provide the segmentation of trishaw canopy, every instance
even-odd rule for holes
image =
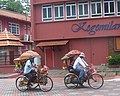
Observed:
[[[42,58],[41,57],[37,52],[30,50],[27,51],[21,54],[22,55],[18,58],[23,59],[29,59],[30,54],[31,55],[34,55],[36,57]]]
[[[14,59],[13,61],[17,63],[17,62],[22,61],[27,61],[25,60],[29,59],[30,55],[34,55],[36,57],[41,58],[41,57],[37,52],[30,50],[28,51],[27,51],[21,54],[21,56],[19,56],[19,57]]]
[[[79,55],[80,53],[80,51],[78,50],[72,50],[70,51],[61,58],[61,60],[66,60],[70,58],[71,57],[76,56],[74,55]]]

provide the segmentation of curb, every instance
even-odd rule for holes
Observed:
[[[0,77],[0,79],[7,79],[9,77]]]
[[[0,79],[6,79],[9,78],[7,79],[11,78],[15,78],[19,76],[21,74],[17,73],[13,73],[11,74],[10,74],[6,76],[2,75],[4,76],[0,76]]]

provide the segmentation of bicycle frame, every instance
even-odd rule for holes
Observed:
[[[69,67],[68,63],[67,65],[67,60],[65,60],[66,65],[65,63],[66,67],[67,66],[66,70],[67,68],[68,72],[65,76],[64,79],[64,83],[67,88],[72,88],[70,87],[75,88],[79,85],[83,86],[83,83],[87,81],[88,81],[88,85],[92,88],[94,89],[98,89],[102,87],[104,83],[103,75],[102,77],[99,73],[98,74],[92,66],[90,66],[86,67],[85,70],[86,77],[83,79],[79,78],[79,71],[78,73],[76,72],[75,71],[72,67],[73,66]],[[94,84],[98,86],[93,86],[95,85],[92,83],[96,83]],[[96,84],[99,83],[98,85]],[[100,79],[100,83],[99,81]],[[73,69],[70,69],[71,68]]]

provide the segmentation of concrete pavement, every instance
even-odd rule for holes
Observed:
[[[56,77],[58,78],[52,78],[54,83],[54,86],[52,90],[48,92],[42,92],[42,91],[37,89],[35,90],[30,90],[30,91],[28,90],[24,92],[21,92],[16,89],[15,82],[15,78],[0,79],[0,96],[120,96],[120,77],[118,80],[114,79],[109,79],[105,80],[104,86],[102,88],[95,90],[97,89],[93,89],[89,87],[87,83],[85,83],[85,87],[83,88],[70,89],[66,88],[63,82],[63,78],[59,77],[60,78]]]
[[[54,85],[52,90],[48,92],[42,92],[42,91],[37,89],[35,90],[29,90],[31,91],[27,90],[26,92],[22,92],[18,91],[15,85],[15,82],[16,78],[7,78],[11,76],[11,74],[0,74],[1,79],[0,80],[0,96],[120,96],[120,76],[104,77],[105,81],[105,82],[102,88],[96,90],[89,87],[87,83],[83,84],[86,86],[84,88],[80,87],[80,88],[73,89],[69,89],[65,87],[64,82],[64,77],[67,72],[66,71],[62,71],[50,70],[49,72],[49,76],[53,79]],[[15,76],[17,76],[16,73]]]
[[[102,75],[106,77],[116,76],[120,76],[119,72],[120,70],[119,68],[115,69],[117,68],[111,69],[111,70],[107,68],[106,70],[106,67],[102,66],[103,67],[97,67],[97,71]],[[55,77],[63,77],[67,74],[67,70],[59,69],[54,69],[52,70],[47,70],[49,71],[49,75]],[[5,78],[13,78],[18,76],[20,74],[16,73],[10,73],[6,74],[0,74],[0,79]],[[106,71],[107,70],[109,71]],[[118,72],[118,70],[119,70],[119,71]]]

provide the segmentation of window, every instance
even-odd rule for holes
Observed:
[[[9,30],[12,34],[16,34],[19,35],[20,33],[20,31],[19,24],[9,22],[8,25],[9,23]]]
[[[117,14],[120,15],[120,0],[117,0]]]
[[[102,4],[101,0],[91,0],[91,13],[92,17],[93,17],[101,16],[102,14],[102,10],[101,12],[102,8],[101,5],[102,7],[101,3]]]
[[[42,10],[42,19],[43,21],[47,21],[52,20],[52,5],[43,5]]]
[[[57,20],[64,19],[64,5],[62,4],[55,4],[54,7],[54,19]]]
[[[104,0],[104,15],[106,16],[110,16],[115,14],[115,9],[114,6],[115,8],[114,4],[114,0]]]
[[[85,0],[82,2],[83,1],[79,2],[78,7],[78,16],[79,18],[88,17],[88,0]]]
[[[0,62],[5,62],[5,59],[7,61],[8,60],[7,56],[8,58],[7,53],[7,48],[5,47],[0,47]]]
[[[118,49],[120,52],[120,37],[115,37],[117,38],[114,38],[115,43],[114,48],[117,52]]]
[[[0,32],[2,32],[2,22],[0,20]]]
[[[66,17],[67,19],[71,19],[76,18],[76,4],[74,3],[67,3],[66,6]]]

